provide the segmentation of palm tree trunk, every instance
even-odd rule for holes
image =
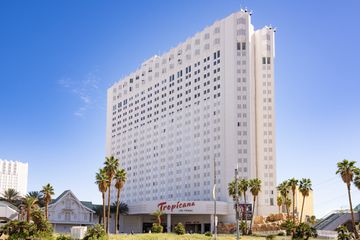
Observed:
[[[112,178],[110,178],[109,181],[110,182],[108,190],[108,211],[107,211],[108,213],[107,220],[106,233],[109,233],[109,229],[110,217],[110,208],[111,208],[110,204],[111,190],[111,186]]]
[[[353,210],[352,206],[351,193],[350,188],[350,184],[347,184],[348,195],[350,207],[351,215],[352,219],[352,223],[355,236],[356,239],[359,239],[359,236],[357,232],[355,223]]]
[[[305,196],[303,196],[302,208],[301,209],[300,222],[299,220],[300,224],[302,222],[303,210],[305,202]]]
[[[31,217],[30,219],[31,215],[31,211],[30,208],[27,208],[27,221],[29,224]]]
[[[47,221],[48,219],[48,202],[45,202],[45,217]]]
[[[115,233],[118,234],[119,230],[118,225],[119,217],[119,213],[120,197],[120,189],[118,189],[117,194],[117,204],[116,209],[115,224]]]
[[[293,204],[293,210],[292,208],[293,212],[292,214],[293,216],[293,221],[295,224],[295,191],[291,192],[293,193],[293,202],[292,206]]]
[[[245,210],[245,224],[246,222],[245,228],[245,232],[247,232],[247,212],[246,197],[246,193],[244,190],[244,196]]]
[[[249,234],[252,234],[252,228],[255,211],[255,207],[256,197],[255,195],[253,198],[253,204],[252,215],[250,225]]]
[[[106,217],[105,212],[106,214],[105,205],[105,192],[102,192],[103,207],[103,226],[105,230],[106,228]]]

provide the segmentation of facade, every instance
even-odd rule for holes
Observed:
[[[91,202],[89,207],[88,202],[83,202],[79,201],[72,191],[66,190],[57,198],[50,204],[48,210],[50,223],[52,224],[55,232],[70,232],[72,226],[87,226],[92,225],[98,223],[97,217],[95,215],[95,211],[92,209]]]
[[[28,172],[28,163],[24,163],[17,161],[1,160],[0,158],[0,194],[3,194],[5,190],[6,190],[10,188],[14,189],[20,193],[20,195],[25,196],[27,192]]]
[[[235,222],[235,213],[233,207],[233,200],[228,194],[228,184],[234,177],[234,168],[239,167],[240,177],[249,179],[256,177],[262,179],[262,190],[258,198],[255,214],[266,215],[276,211],[276,172],[275,139],[274,82],[274,29],[268,26],[255,31],[251,21],[251,13],[245,10],[241,10],[213,24],[162,55],[153,57],[143,63],[138,69],[110,87],[107,93],[107,131],[106,156],[115,155],[129,175],[120,199],[129,205],[129,222],[138,227],[130,230],[144,232],[153,218],[150,214],[164,203],[182,208],[165,208],[168,230],[180,220],[189,230],[203,231],[213,227],[214,223],[213,183],[216,182],[217,213],[219,222]],[[249,192],[247,202],[251,202],[252,197]],[[129,231],[126,224],[122,231]],[[112,201],[116,200],[114,192]]]

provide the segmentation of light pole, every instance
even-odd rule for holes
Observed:
[[[238,165],[237,168],[235,170],[235,203],[236,219],[236,231],[237,235],[236,239],[238,240],[240,239],[239,228],[239,202],[238,185]]]

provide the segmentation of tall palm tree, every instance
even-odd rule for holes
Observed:
[[[310,179],[308,179],[304,178],[300,180],[299,185],[299,190],[301,193],[303,197],[302,207],[301,210],[300,219],[300,223],[302,222],[303,210],[305,202],[305,198],[310,195],[309,194],[312,189],[312,184]]]
[[[106,230],[107,234],[109,231],[110,213],[111,206],[110,202],[111,198],[111,185],[114,177],[119,166],[119,160],[114,157],[115,156],[105,157],[105,163],[104,161],[105,166],[104,168],[106,172],[106,174],[108,178],[108,201],[107,208],[108,206],[107,214],[108,212],[107,216]]]
[[[290,208],[292,203],[291,199],[288,197],[284,200],[284,203],[287,210],[287,218],[289,219],[290,218],[289,211]]]
[[[119,229],[119,218],[120,220],[119,216],[122,215],[127,215],[129,211],[128,205],[126,203],[122,202],[120,202],[119,205],[118,215],[117,222],[118,222],[117,229]],[[116,213],[117,206],[117,202],[114,202],[111,206],[111,213]]]
[[[120,193],[125,183],[126,179],[126,171],[123,169],[119,170],[119,168],[116,172],[114,179],[115,179],[115,187],[117,190],[117,199],[116,206],[115,225],[115,233],[117,234],[119,230],[119,225],[118,221],[119,217],[120,197]]]
[[[277,189],[280,193],[280,194],[283,198],[283,203],[285,204],[287,215],[288,218],[289,216],[289,208],[287,204],[286,203],[287,198],[288,200],[289,186],[288,181],[284,180],[286,181],[281,182],[278,186]]]
[[[151,214],[155,217],[156,217],[158,225],[161,225],[161,216],[164,215],[164,212],[160,210],[157,210]]]
[[[2,198],[6,201],[10,203],[14,203],[19,197],[20,199],[20,194],[14,189],[10,188],[6,190],[5,190],[3,194],[2,193]]]
[[[253,212],[250,224],[250,235],[252,232],[252,225],[255,212],[255,207],[256,199],[258,195],[261,190],[261,180],[257,178],[249,180],[250,193],[251,192],[253,196]]]
[[[347,188],[349,202],[352,220],[352,223],[356,239],[359,239],[359,236],[356,230],[354,216],[352,205],[351,194],[351,183],[353,180],[355,174],[359,172],[359,170],[355,165],[356,161],[349,161],[345,159],[341,162],[338,162],[337,165],[338,170],[337,168],[336,174],[340,174],[343,181],[346,184]]]
[[[37,205],[38,200],[37,198],[32,196],[26,195],[23,199],[23,204],[25,208],[27,217],[27,222],[30,222],[31,216],[31,212],[33,208]]]
[[[283,197],[282,196],[278,196],[277,199],[277,204],[279,211],[280,214],[281,212],[281,207],[283,204]]]
[[[228,184],[228,192],[229,196],[233,197],[234,200],[236,196],[235,184],[235,180],[234,180],[232,181]],[[241,196],[242,194],[242,193],[239,187],[238,188],[238,196]]]
[[[103,216],[102,215],[103,220],[103,224],[104,230],[106,227],[106,221],[105,212],[106,214],[105,207],[105,194],[108,188],[108,177],[105,169],[99,169],[99,172],[96,173],[96,179],[95,183],[97,184],[99,190],[102,194],[102,208],[103,208],[102,212]]]
[[[48,206],[51,201],[51,198],[54,193],[55,195],[53,186],[49,183],[42,187],[41,193],[43,194],[43,197],[45,205],[45,219],[48,220]]]
[[[354,180],[353,181],[355,186],[360,190],[360,169],[358,172],[357,170],[354,176]]]
[[[295,197],[296,189],[298,185],[298,180],[294,178],[292,178],[288,180],[288,182],[292,192],[292,210],[293,220],[295,224]]]
[[[246,179],[241,179],[239,183],[239,188],[240,190],[243,194],[244,201],[245,207],[245,214],[244,212],[245,217],[245,221],[246,225],[245,228],[245,232],[247,232],[247,216],[246,199],[246,193],[248,189],[249,185],[249,181]]]

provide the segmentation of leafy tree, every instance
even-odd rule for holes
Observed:
[[[2,198],[6,201],[10,203],[14,204],[16,200],[20,198],[20,194],[14,189],[10,188],[6,190],[5,190],[3,194],[2,193]]]
[[[157,223],[153,223],[151,230],[152,233],[162,233],[163,231],[163,226]]]
[[[246,199],[246,193],[249,187],[249,181],[246,179],[241,179],[239,183],[239,188],[240,190],[243,194],[244,201],[245,207],[245,214],[244,212],[246,226],[245,227],[245,232],[247,232],[247,221],[246,202],[247,204]]]
[[[108,205],[107,216],[107,221],[105,230],[108,234],[109,228],[110,218],[110,214],[111,202],[110,204],[111,198],[111,185],[114,177],[119,166],[119,160],[114,157],[115,156],[109,156],[111,157],[106,157],[105,160],[104,165],[106,166],[104,167],[108,180],[108,198],[108,202],[107,207]]]
[[[26,211],[27,221],[28,222],[30,222],[31,218],[31,212],[37,205],[38,199],[32,196],[26,195],[23,199],[23,205]]]
[[[338,162],[337,165],[338,170],[337,168],[336,174],[340,174],[341,177],[344,183],[346,184],[347,188],[349,202],[352,220],[352,223],[356,239],[360,239],[356,229],[352,204],[351,193],[351,183],[353,180],[355,174],[356,176],[359,172],[359,169],[355,166],[356,162],[354,161],[349,161],[345,159],[341,162]]]
[[[295,197],[296,189],[298,185],[298,180],[294,178],[292,178],[288,180],[288,183],[291,189],[292,193],[292,212],[293,220],[295,223]]]
[[[250,224],[250,235],[252,232],[252,225],[255,212],[255,207],[256,199],[258,195],[261,190],[261,180],[257,178],[253,179],[250,179],[249,182],[250,192],[252,193],[253,197],[253,208],[252,210],[253,212]]]
[[[278,196],[277,199],[277,204],[279,211],[280,214],[281,212],[281,207],[283,204],[283,200],[282,196]]]
[[[161,225],[161,216],[164,215],[164,212],[160,210],[157,210],[151,214],[155,217],[156,217],[157,221],[158,224]]]
[[[95,183],[97,184],[99,190],[102,194],[102,211],[103,217],[102,215],[103,222],[103,226],[105,229],[106,225],[106,219],[105,212],[106,214],[105,207],[105,194],[108,188],[108,177],[106,174],[106,173],[105,169],[99,169],[99,172],[96,173],[96,179]]]
[[[53,185],[52,187],[49,183],[42,187],[41,193],[43,194],[43,197],[45,205],[45,217],[47,221],[48,219],[48,206],[51,201],[51,198],[54,193],[55,195]]]
[[[116,172],[114,179],[115,179],[115,187],[117,190],[117,197],[116,206],[115,225],[115,233],[117,234],[119,230],[119,217],[120,199],[120,193],[126,181],[126,171],[123,169],[119,170],[119,168]]]

